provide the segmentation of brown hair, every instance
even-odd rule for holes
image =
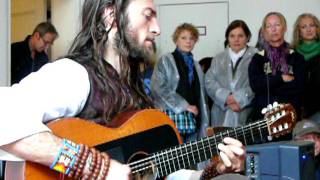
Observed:
[[[82,25],[80,31],[74,40],[72,45],[66,57],[78,62],[81,64],[90,66],[95,70],[96,84],[96,88],[101,92],[99,101],[100,100],[103,107],[102,114],[106,124],[118,113],[129,110],[147,108],[153,105],[151,101],[144,91],[142,82],[139,76],[139,61],[130,57],[129,54],[130,46],[128,41],[125,36],[127,32],[127,26],[129,23],[127,11],[127,7],[134,0],[85,0],[83,4],[82,15]],[[106,65],[106,62],[103,57],[105,50],[105,46],[108,42],[109,44],[108,35],[111,32],[106,30],[103,14],[106,7],[114,7],[115,13],[115,18],[114,22],[117,26],[118,31],[117,34],[118,41],[117,47],[120,57],[120,65],[123,69],[119,74],[119,80],[115,81],[115,70],[108,65]]]
[[[302,19],[305,18],[311,18],[315,24],[316,26],[316,39],[319,40],[320,34],[320,24],[318,18],[314,15],[310,13],[304,13],[300,15],[299,15],[294,25],[293,38],[291,45],[293,49],[296,49],[301,42],[302,41],[302,37],[300,35],[301,32],[300,31],[299,25]]]
[[[193,37],[194,37],[196,42],[198,41],[199,37],[199,33],[196,27],[193,25],[189,23],[184,23],[180,25],[175,29],[175,30],[172,36],[172,39],[175,44],[178,38],[181,33],[181,32],[185,31],[185,30],[190,32]]]
[[[42,38],[46,33],[51,33],[56,35],[57,37],[58,35],[58,33],[55,27],[49,22],[41,22],[43,23],[39,23],[35,28],[32,34],[33,35],[37,32],[39,33]]]
[[[240,28],[242,28],[248,40],[247,42],[249,42],[251,37],[251,32],[246,23],[242,20],[235,20],[231,22],[227,28],[226,32],[225,33],[225,38],[224,45],[226,48],[229,43],[228,41],[228,37],[231,31],[239,27]]]

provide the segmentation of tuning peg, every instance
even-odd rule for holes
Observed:
[[[277,133],[278,131],[276,127],[273,127],[272,130],[273,133]]]
[[[275,108],[279,106],[279,104],[276,100],[273,104],[273,108]]]
[[[261,111],[262,114],[264,114],[269,110],[267,108],[263,108]]]
[[[284,108],[286,106],[283,104],[279,104],[280,109],[281,108]]]
[[[267,107],[269,111],[271,111],[273,107],[272,106],[270,103]]]

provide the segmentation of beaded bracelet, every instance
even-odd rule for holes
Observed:
[[[103,161],[104,163],[103,170],[101,175],[103,179],[104,178],[107,177],[109,168],[110,166],[110,158],[107,153],[102,153],[103,158],[104,156],[104,161]]]
[[[74,163],[72,167],[70,167],[70,171],[68,175],[69,178],[86,180],[87,179],[105,179],[108,173],[109,168],[110,164],[110,158],[107,153],[103,152],[102,153],[97,150],[93,148],[89,148],[88,146],[80,144],[79,152],[75,155],[76,157],[75,163]]]
[[[74,170],[78,168],[80,160],[80,158],[76,158],[78,159],[76,160],[73,167],[70,171],[68,175],[68,177],[73,177],[75,172]],[[85,146],[80,144],[80,148],[79,152],[77,156],[80,157],[82,157],[85,151]]]
[[[63,147],[61,147],[54,161],[51,165],[50,168],[68,176],[69,178],[78,179],[105,179],[108,174],[110,163],[110,158],[107,153],[103,152],[102,153],[95,149],[82,144],[77,144],[67,139],[63,139]]]
[[[212,178],[217,176],[221,174],[217,171],[217,165],[216,161],[211,161],[209,165],[207,166],[206,166],[201,175],[200,180],[208,180],[212,179]]]
[[[74,165],[77,160],[77,156],[80,150],[80,146],[69,140],[63,139],[63,147],[61,147],[54,161],[51,165],[50,168],[64,174],[67,174],[67,176]]]
[[[88,146],[84,146],[84,152],[82,156],[80,158],[78,155],[79,161],[78,166],[73,169],[73,170],[75,173],[73,177],[74,179],[78,179],[83,176],[84,173],[84,169],[87,161],[89,157],[93,155],[91,154],[90,153],[90,148]]]

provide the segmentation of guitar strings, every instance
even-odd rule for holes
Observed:
[[[146,158],[129,164],[131,167],[133,173],[140,172],[153,167],[154,166],[158,167],[162,164],[166,164],[171,161],[177,159],[178,161],[178,168],[181,169],[181,164],[183,164],[183,168],[195,163],[190,163],[190,158],[185,159],[184,156],[189,156],[193,152],[187,153],[186,151],[189,145],[192,150],[193,144],[200,144],[196,142],[191,142],[178,147],[170,148],[154,154]],[[262,131],[265,131],[267,126],[266,121],[268,120],[262,120],[244,127],[244,128],[239,127],[232,130],[220,133],[214,136],[204,138],[198,141],[202,143],[197,149],[198,153],[194,153],[199,156],[198,157],[200,162],[202,160],[201,156],[200,151],[204,151],[207,149],[217,151],[216,147],[218,143],[222,142],[223,137],[227,136],[234,137],[239,136],[247,140],[247,132],[249,131],[251,132],[250,136],[255,137],[257,134],[261,136]],[[175,167],[170,167],[176,165],[172,165],[168,164],[165,168],[165,172],[168,166],[169,171],[173,171],[170,169],[178,169]],[[251,129],[259,127],[261,132],[257,132],[257,130],[253,131]],[[178,150],[185,153],[187,154],[182,154],[178,155]],[[209,159],[214,154],[210,151]],[[159,156],[160,161],[157,161],[156,156]],[[221,140],[217,140],[219,135]],[[186,148],[185,152],[182,150]],[[261,126],[262,123],[265,126]],[[168,157],[163,157],[165,155]],[[206,156],[206,152],[204,156]],[[179,156],[173,156],[177,155]],[[241,138],[236,138],[239,139]],[[187,163],[184,162],[189,162]]]
[[[173,160],[175,159],[179,159],[179,157],[173,156],[172,157],[173,151],[176,151],[175,155],[176,153],[177,155],[177,147],[176,149],[171,149],[163,151],[165,155],[166,154],[168,155],[167,159],[163,158],[161,159],[166,159],[162,162],[158,162],[159,164],[164,163],[167,161]],[[204,142],[204,139],[202,139],[202,143],[206,143],[205,144],[203,149],[200,145],[201,148],[196,148],[199,150],[197,151],[202,151],[207,148],[213,149],[212,148],[211,146],[206,146],[212,144],[210,143],[208,143]],[[147,159],[147,163],[146,163],[146,159],[142,160],[138,162],[135,163],[143,162],[145,163],[139,165],[145,166],[144,165],[144,164],[150,164],[150,160],[155,157],[153,157],[152,156]],[[183,147],[182,148],[178,148],[178,149],[182,149],[179,151],[183,152]],[[248,128],[244,129],[243,127],[244,131],[246,131],[247,133]],[[223,134],[227,134],[228,133],[222,133],[221,137],[223,137]],[[233,132],[231,131],[228,135],[232,134]],[[143,168],[141,169],[148,169],[145,167]],[[192,146],[191,144],[191,148],[192,150]],[[183,157],[182,160],[183,161],[184,161]],[[261,127],[259,128],[264,128],[262,127]],[[170,153],[169,155],[167,154]],[[254,127],[253,125],[252,127]],[[216,139],[216,137],[214,138]],[[208,141],[210,142],[210,140]],[[214,140],[216,141],[218,140]],[[182,154],[181,156],[183,156]],[[180,164],[179,162],[178,164]],[[180,166],[179,168],[181,168]],[[170,167],[169,169],[171,169]],[[175,167],[174,169],[176,169]],[[159,153],[158,154],[159,156]],[[184,166],[185,168],[185,165]]]
[[[176,152],[180,149],[180,152],[183,152],[183,147],[179,148],[175,147],[175,149],[173,149],[173,148],[166,151],[163,151],[163,154],[167,154],[167,159],[163,158],[161,159],[165,159],[165,160],[161,162],[161,161],[156,164],[157,165],[162,164],[160,163],[166,164],[167,160],[169,162],[176,159],[178,160],[179,169],[181,169],[180,165],[181,159],[182,161],[183,167],[186,167],[184,158],[182,157],[186,154],[181,154],[180,157],[181,157],[183,158],[179,158],[179,156],[175,156],[172,155],[174,150],[177,155],[178,155],[178,152]],[[247,128],[242,128],[244,132],[247,132],[241,136],[244,136],[246,140],[248,135],[247,133],[249,129],[251,132],[252,137],[255,137],[253,136],[257,134],[257,130],[253,131],[251,130],[257,126],[251,124],[251,127],[248,126]],[[203,144],[203,148],[198,148],[197,147],[198,151],[203,151],[208,148],[209,149],[217,149],[213,147],[212,146],[209,139],[209,143],[206,144],[208,145],[204,145],[205,138],[204,138],[200,140]],[[224,135],[232,136],[233,133],[237,134],[236,131],[237,131],[241,128],[235,128],[235,131],[225,132],[219,134],[217,135],[214,137],[215,141],[216,142],[217,142],[216,137],[219,135],[221,136],[221,140],[222,139]],[[265,126],[261,126],[258,122],[258,127],[260,128],[259,132],[258,132],[260,136],[263,134],[265,134],[266,133],[261,131],[267,131],[266,124],[264,123]],[[175,165],[168,164],[168,166],[167,166],[170,171],[168,172],[172,172],[173,171],[172,169],[176,170],[176,167],[171,168],[170,166],[174,166]],[[150,165],[150,160],[149,162],[143,164],[144,168],[140,169],[143,170],[147,169],[151,167],[153,166],[151,166],[146,167],[144,166],[144,165],[147,164]],[[203,159],[200,153],[198,153],[199,159]],[[168,173],[165,165],[165,173],[168,174]],[[210,156],[214,155],[211,152]],[[193,145],[191,143],[191,150]],[[189,144],[184,145],[187,147],[188,145]],[[254,141],[254,139],[252,138],[253,143]],[[151,159],[153,158],[152,156],[148,159],[152,158]],[[171,153],[168,155],[169,151]],[[213,139],[212,137],[211,141]]]
[[[165,175],[169,173],[167,171],[166,169],[167,169],[171,170],[169,172],[175,171],[177,169],[173,167],[172,168],[172,163],[168,163],[170,164],[164,162],[164,163],[166,166],[164,167],[165,169],[165,173],[161,173]],[[177,157],[172,157],[166,158],[168,159],[165,161],[169,161],[169,162],[176,159],[178,160],[178,164],[181,164],[181,160],[179,160],[184,158],[185,157],[179,158],[179,156]],[[198,149],[198,151],[203,151],[205,149],[214,149],[215,151],[216,147],[212,147],[212,145],[208,144],[207,145],[207,146],[203,148]],[[203,157],[202,158],[200,152],[198,155],[196,152],[196,156],[197,154],[199,158],[205,160]],[[185,166],[187,165],[183,164],[184,166],[182,167],[187,167]],[[213,154],[210,154],[210,158],[212,155]],[[220,141],[215,140],[218,142]],[[158,163],[161,164],[161,163],[162,162]],[[166,168],[167,166],[169,168]],[[163,171],[162,168],[161,171]],[[266,128],[265,130],[267,130]],[[173,169],[175,170],[172,170]]]
[[[252,142],[256,142],[254,138],[257,134],[260,135],[261,141],[263,141],[263,134],[269,134],[264,132],[269,130],[267,129],[268,125],[267,122],[271,120],[265,119],[267,120],[261,120],[243,127],[234,128],[234,130],[226,131],[220,133],[214,136],[203,138],[201,140],[192,142],[182,145],[179,147],[170,148],[166,150],[156,153],[149,157],[133,163],[129,164],[131,167],[133,164],[132,171],[133,173],[140,172],[150,168],[157,167],[161,170],[160,175],[161,177],[167,174],[169,174],[167,169],[171,172],[176,171],[175,163],[169,163],[174,161],[172,160],[178,161],[177,163],[178,169],[181,169],[196,163],[194,159],[194,154],[192,150],[193,144],[197,146],[198,153],[194,153],[198,156],[199,160],[198,162],[208,159],[207,154],[207,149],[211,150],[209,155],[211,158],[213,155],[212,150],[216,150],[218,155],[217,144],[222,142],[222,139],[227,136],[235,137],[241,141],[237,136],[239,135],[247,145],[246,141],[251,139],[246,137],[251,135]],[[193,160],[194,163],[190,163],[189,154],[192,154]],[[161,163],[165,165],[164,168],[165,172],[164,173],[161,167]],[[191,153],[187,153],[189,145],[191,149]],[[217,138],[220,134],[221,140],[218,142]],[[202,144],[199,149],[198,145],[201,141]],[[203,156],[199,151],[204,151]],[[161,161],[157,161],[156,155],[160,160]],[[240,130],[240,134],[236,132]],[[185,152],[183,152],[183,148],[185,148]],[[183,156],[187,155],[187,159]],[[178,150],[181,152],[178,155]],[[168,157],[163,157],[164,154]],[[259,131],[256,130],[258,126]],[[159,158],[162,157],[163,161]],[[213,140],[215,142],[209,142]],[[186,166],[186,160],[188,163]],[[180,164],[183,164],[182,168]],[[212,144],[215,146],[213,148]],[[250,131],[250,133],[247,132]]]

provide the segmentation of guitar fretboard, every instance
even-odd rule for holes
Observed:
[[[223,132],[218,133],[213,136],[203,138],[197,141],[192,141],[188,143],[166,149],[162,151],[152,154],[148,157],[135,162],[128,164],[131,168],[133,174],[141,172],[151,168],[157,170],[156,174],[159,178],[167,175],[178,170],[190,167],[192,165],[209,159],[213,156],[218,154],[219,152],[217,147],[219,143],[221,143],[224,137],[232,137],[239,140],[245,145],[249,145],[251,144],[265,141],[265,138],[268,133],[267,124],[266,120],[262,120],[242,127],[233,128],[232,130],[227,130]]]

